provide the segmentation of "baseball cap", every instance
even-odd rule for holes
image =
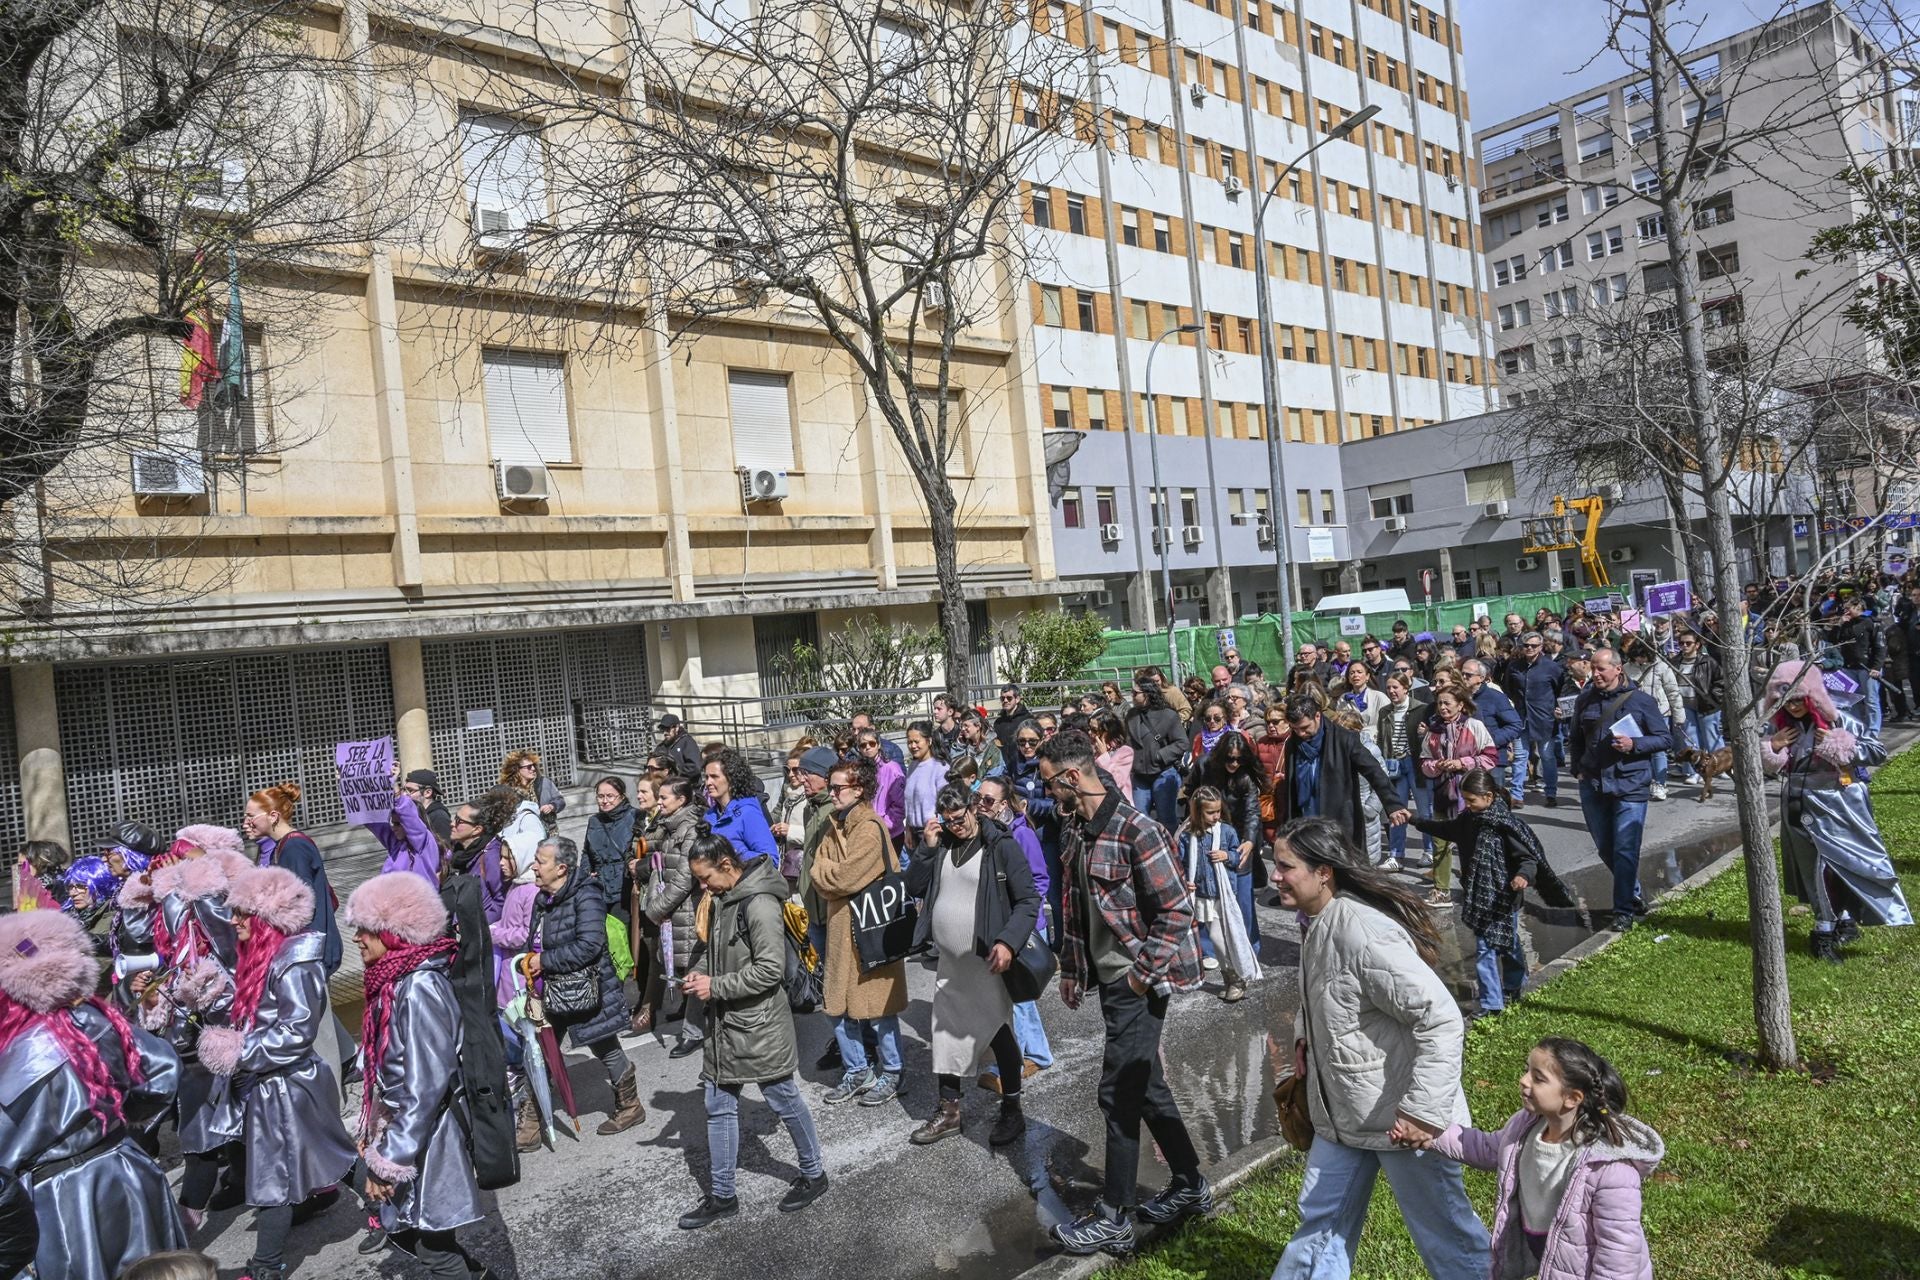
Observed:
[[[656,729],[665,730],[681,726],[682,722],[677,716],[670,712],[661,716],[656,722]]]

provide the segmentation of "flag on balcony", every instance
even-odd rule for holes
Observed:
[[[208,384],[219,377],[219,364],[210,323],[209,303],[203,279],[197,287],[197,296],[186,317],[190,327],[188,335],[182,342],[183,351],[180,373],[180,404],[190,408],[197,408],[202,404]]]
[[[243,311],[240,291],[237,255],[228,249],[229,298],[219,337],[218,348],[219,379],[224,396],[228,402],[236,403],[247,398],[249,393],[246,345],[243,328]]]

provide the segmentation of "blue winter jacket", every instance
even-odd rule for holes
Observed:
[[[1652,756],[1669,749],[1672,741],[1671,728],[1650,694],[1633,686],[1616,711],[1612,707],[1622,690],[1606,691],[1591,682],[1575,703],[1570,753],[1575,771],[1584,782],[1593,782],[1601,795],[1613,800],[1646,802],[1649,798],[1653,777]],[[1608,729],[1623,717],[1631,717],[1642,732],[1632,740],[1632,750],[1622,753],[1616,749]]]
[[[777,855],[777,843],[772,835],[761,800],[753,796],[736,796],[722,809],[708,808],[706,818],[713,833],[727,839],[745,860],[768,855]]]
[[[1503,687],[1522,719],[1527,740],[1535,742],[1550,740],[1558,736],[1554,713],[1565,670],[1555,659],[1542,657],[1529,663],[1515,662],[1508,666]]]

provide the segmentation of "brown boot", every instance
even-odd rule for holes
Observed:
[[[516,1120],[516,1142],[517,1150],[523,1153],[530,1152],[541,1146],[543,1133],[538,1111],[531,1098],[526,1098],[520,1105]]]
[[[609,1136],[623,1132],[644,1120],[647,1113],[637,1097],[637,1072],[632,1066],[614,1088],[614,1111],[595,1131],[601,1136]]]
[[[652,1030],[653,1017],[652,1010],[647,1007],[643,1007],[632,1015],[629,1024],[629,1034],[636,1036],[642,1036],[647,1034]]]
[[[943,1098],[938,1101],[935,1113],[925,1124],[910,1135],[909,1141],[915,1145],[930,1145],[948,1137],[961,1134],[963,1126],[960,1100]]]

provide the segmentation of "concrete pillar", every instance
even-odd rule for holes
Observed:
[[[395,742],[397,758],[404,770],[434,767],[421,640],[416,637],[389,639],[387,646],[395,716]]]
[[[1452,602],[1457,598],[1454,585],[1454,575],[1451,548],[1444,545],[1438,549],[1439,573],[1442,601]]]
[[[666,703],[700,694],[703,678],[699,622],[693,619],[679,619],[655,624],[654,634],[659,676],[658,687],[660,699]]]
[[[383,247],[370,256],[367,283],[367,296],[375,401],[388,508],[395,516],[395,531],[391,554],[395,584],[404,589],[417,589],[424,583],[417,506],[411,468],[411,450],[406,408],[406,388],[398,335],[397,307],[391,258]]]
[[[1231,571],[1226,566],[1208,570],[1205,584],[1211,617],[1215,626],[1231,626],[1236,620],[1232,602]]]
[[[667,517],[666,566],[675,601],[691,601],[695,595],[683,476],[671,340],[663,312],[649,313],[643,335],[644,367],[646,371],[647,407],[656,462],[655,475],[656,498],[661,513]]]
[[[52,664],[36,663],[13,666],[11,673],[11,691],[27,839],[55,840],[71,848],[71,836],[65,790],[64,766],[59,739],[59,722]]]
[[[1157,573],[1135,573],[1127,579],[1127,591],[1130,621],[1135,629],[1149,631],[1158,629],[1161,625],[1162,608],[1160,592],[1160,580]]]

